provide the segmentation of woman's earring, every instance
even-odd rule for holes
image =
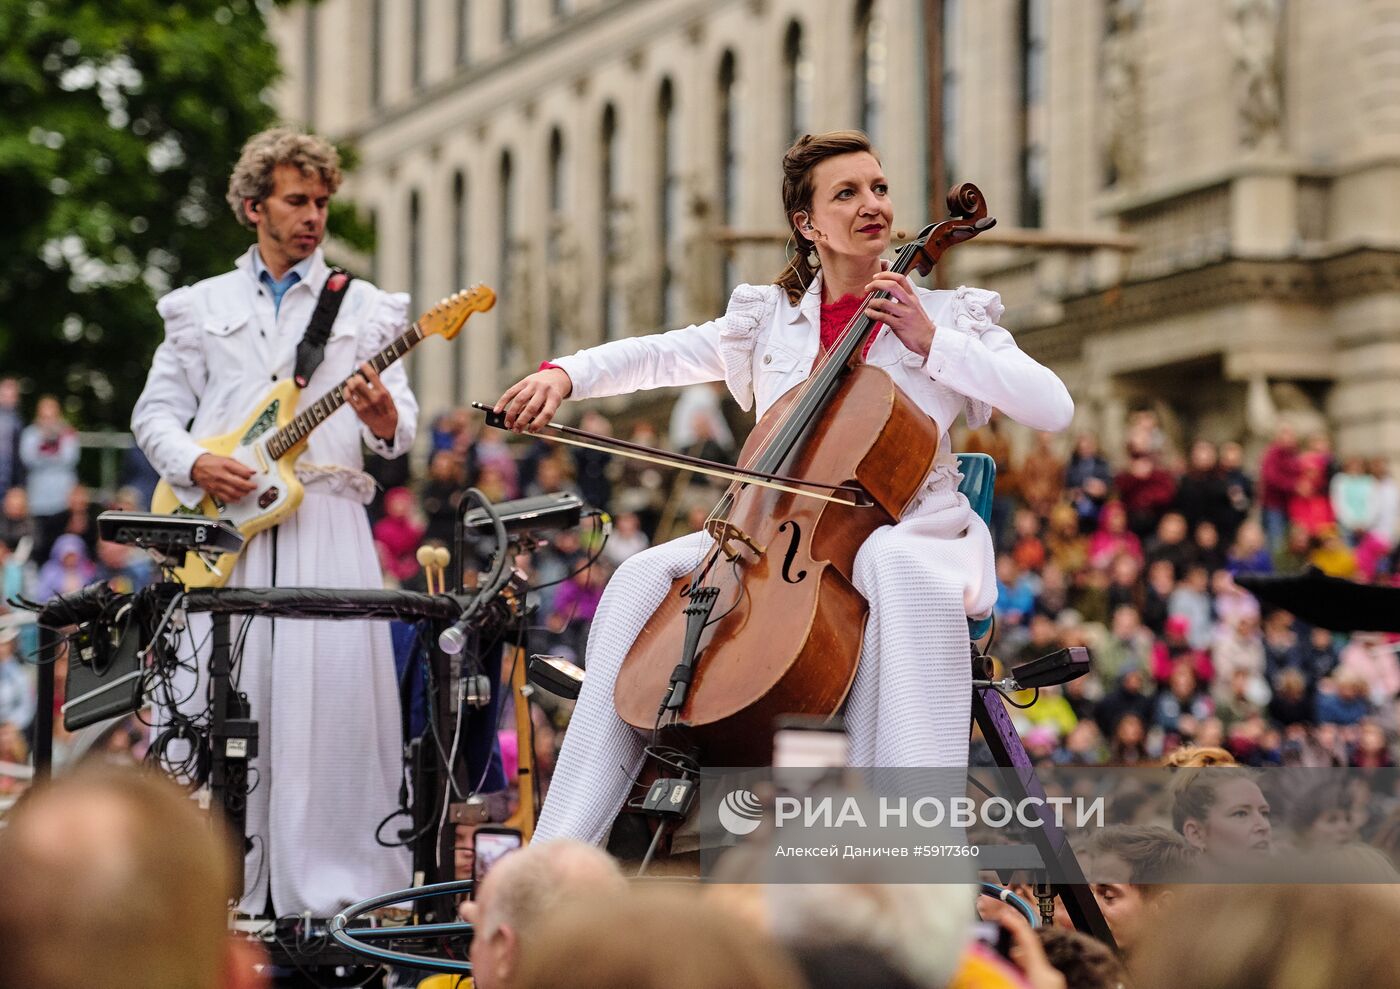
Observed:
[[[818,252],[813,247],[808,256],[808,263],[809,267],[815,269],[820,267],[820,260]]]

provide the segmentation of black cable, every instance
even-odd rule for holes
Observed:
[[[1027,709],[1034,705],[1038,699],[1040,687],[1032,688],[1034,692],[1030,701],[1024,704],[1018,703],[1014,700],[1000,687],[993,683],[989,687],[1000,694],[1007,704],[1018,709]]]
[[[384,970],[384,965],[375,965],[364,979],[348,986],[334,987],[321,982],[306,968],[302,965],[298,958],[307,959],[316,957],[330,942],[329,933],[324,933],[314,939],[316,946],[314,950],[300,946],[295,942],[285,941],[277,926],[284,920],[294,921],[294,930],[300,930],[300,924],[305,921],[299,914],[274,918],[272,929],[272,938],[286,955],[287,959],[302,977],[318,989],[361,989]],[[302,943],[309,946],[313,940],[309,938]]]
[[[528,585],[527,590],[538,591],[559,585],[593,566],[601,556],[609,537],[603,530],[602,518],[604,513],[595,512],[593,516],[595,533],[603,533],[602,540],[595,552],[590,556],[575,570],[557,579],[536,585]]]

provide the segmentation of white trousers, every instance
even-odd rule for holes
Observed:
[[[240,911],[259,915],[270,897],[278,916],[310,910],[316,917],[329,917],[350,903],[409,884],[412,873],[407,849],[381,847],[375,840],[375,828],[396,806],[401,773],[402,733],[397,681],[388,627],[383,621],[328,620],[310,621],[258,618],[250,621],[238,671],[238,688],[246,693],[259,729],[258,755],[253,761],[246,825],[252,846],[245,859],[245,886]],[[364,508],[353,500],[309,490],[297,512],[277,528],[251,539],[228,582],[233,586],[380,588],[382,579]],[[208,615],[191,615],[190,641],[205,644],[198,657],[198,684],[187,671],[182,683],[183,709],[197,713],[207,705]],[[245,619],[234,617],[230,627],[236,641]],[[390,839],[403,822],[400,817],[383,830]]]
[[[952,486],[925,495],[916,509],[894,525],[876,530],[862,546],[855,560],[854,583],[870,604],[859,667],[844,710],[851,765],[869,767],[965,767],[970,727],[971,676],[967,616],[989,612],[996,598],[991,539],[985,525]],[[621,665],[637,635],[663,599],[673,581],[694,568],[711,543],[707,534],[696,533],[639,553],[625,561],[607,585],[588,639],[586,675],[534,837],[537,842],[565,836],[601,845],[632,788],[643,759],[645,737],[620,719],[614,707],[613,688]]]

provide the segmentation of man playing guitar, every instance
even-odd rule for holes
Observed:
[[[262,735],[246,821],[252,847],[245,860],[243,912],[329,916],[350,902],[408,883],[407,852],[378,845],[375,827],[397,807],[401,746],[398,694],[388,630],[382,623],[254,619],[244,631],[238,688],[247,694]],[[342,180],[337,153],[328,142],[313,136],[278,128],[255,135],[244,146],[226,195],[238,221],[256,232],[256,242],[230,272],[172,291],[157,304],[166,332],[131,420],[136,441],[187,509],[194,509],[207,494],[221,502],[235,502],[254,490],[254,471],[237,459],[211,453],[198,442],[233,430],[269,386],[294,376],[299,344],[329,279],[345,277],[329,270],[321,251],[329,200]],[[378,374],[367,362],[408,326],[408,298],[354,279],[345,290],[321,357],[299,393],[299,409],[348,378],[344,395],[354,414],[331,414],[310,436],[295,469],[305,495],[295,512],[251,540],[229,576],[231,586],[378,588],[383,582],[365,511],[374,484],[362,469],[361,443],[390,459],[408,451],[415,437],[418,408],[400,363]],[[180,709],[188,718],[200,715],[207,695],[190,672]],[[192,619],[190,642],[202,643],[207,626]]]

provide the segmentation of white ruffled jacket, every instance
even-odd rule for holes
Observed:
[[[668,332],[614,341],[553,360],[572,380],[571,398],[584,399],[623,394],[645,389],[723,380],[744,410],[756,404],[759,418],[785,392],[808,377],[820,345],[820,273],[796,306],[777,285],[740,285],[734,290],[723,318]],[[1018,349],[1011,334],[995,323],[1004,310],[997,292],[962,286],[956,290],[919,290],[920,301],[937,327],[928,359],[906,348],[887,327],[882,327],[865,360],[882,369],[943,429],[940,462],[934,473],[947,475],[952,462],[947,432],[961,411],[974,428],[986,422],[993,407],[1030,428],[1055,432],[1069,427],[1075,409],[1070,394],[1057,375]]]
[[[131,423],[136,442],[185,505],[197,505],[203,493],[191,483],[190,470],[203,449],[196,441],[226,433],[239,426],[270,387],[293,374],[296,349],[330,271],[318,249],[305,279],[286,291],[279,312],[252,270],[253,248],[237,261],[236,270],[173,291],[162,298],[156,307],[165,321],[165,339],[157,348],[145,387],[134,408]],[[307,452],[298,463],[298,476],[310,487],[367,502],[373,494],[373,483],[362,471],[361,440],[386,458],[400,455],[412,447],[419,413],[402,362],[395,362],[381,376],[398,408],[398,426],[392,445],[377,439],[347,407],[337,411],[310,435]],[[307,407],[391,342],[408,324],[408,295],[385,292],[357,278],[348,290],[328,340],[323,361],[302,393],[298,409]]]

